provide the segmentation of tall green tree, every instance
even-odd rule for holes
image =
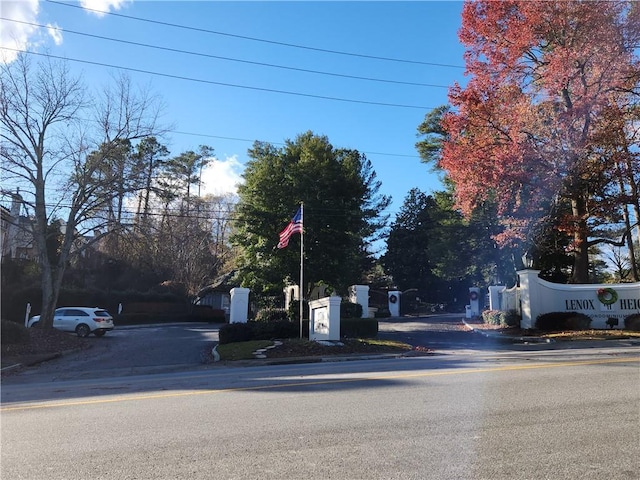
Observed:
[[[456,204],[456,185],[440,164],[443,146],[449,138],[442,125],[442,120],[450,111],[450,106],[444,105],[429,111],[417,129],[420,139],[416,144],[421,160],[442,176],[445,190],[433,194],[437,207],[439,223],[430,224],[432,230],[429,236],[444,239],[444,242],[431,241],[432,264],[436,277],[441,281],[455,281],[466,282],[468,286],[474,284],[485,285],[497,282],[510,285],[515,282],[515,272],[521,265],[513,259],[520,256],[514,246],[502,246],[498,243],[506,228],[498,222],[497,205],[494,198],[490,194],[482,201],[477,203],[465,219]]]
[[[405,290],[412,288],[417,288],[421,296],[425,297],[428,290],[433,290],[435,278],[433,271],[435,262],[432,251],[438,239],[433,236],[433,229],[437,221],[436,216],[437,205],[434,198],[414,188],[408,194],[394,222],[392,223],[387,241],[387,251],[383,258],[383,262],[386,270],[392,277],[398,288]]]
[[[383,232],[388,218],[382,213],[390,203],[390,198],[379,193],[380,184],[369,160],[356,150],[334,148],[326,136],[318,136],[309,131],[287,141],[284,147],[278,148],[268,143],[256,142],[249,151],[250,159],[243,175],[245,182],[240,186],[235,231],[232,239],[238,250],[238,265],[243,284],[257,291],[279,291],[287,278],[296,284],[299,270],[299,236],[294,236],[286,249],[277,250],[278,234],[288,223],[301,203],[304,203],[305,288],[316,282],[323,281],[342,291],[352,284],[357,283],[372,264],[372,244]]]
[[[469,286],[485,286],[499,283],[513,285],[515,278],[513,263],[504,250],[499,250],[492,237],[502,228],[496,223],[494,206],[488,204],[476,209],[471,218],[466,219],[455,208],[451,191],[436,192],[432,195],[427,195],[417,189],[411,189],[400,212],[391,227],[387,242],[387,251],[383,258],[383,264],[401,290],[416,288],[421,298],[432,303],[457,303],[466,299],[466,293]]]
[[[144,187],[138,198],[137,216],[143,219],[141,223],[148,219],[150,211],[152,194],[158,190],[154,180],[159,176],[169,154],[169,150],[154,137],[148,137],[141,140],[138,144],[134,155],[142,178]]]
[[[192,151],[187,151],[166,161],[164,165],[162,178],[160,182],[161,187],[172,193],[167,195],[182,198],[182,207],[187,215],[190,210],[190,204],[193,197],[199,197],[201,184],[202,170],[213,161],[214,149],[205,145],[201,145],[198,152]],[[195,186],[197,188],[196,192],[192,191]]]

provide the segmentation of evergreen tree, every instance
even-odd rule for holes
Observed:
[[[369,160],[356,150],[335,149],[326,137],[307,132],[292,140],[287,140],[284,147],[278,148],[268,143],[256,142],[249,152],[250,159],[243,175],[245,182],[239,188],[239,200],[235,230],[232,240],[239,251],[238,264],[243,284],[257,291],[279,291],[287,280],[297,284],[299,268],[299,236],[295,234],[287,248],[280,250],[276,248],[279,238],[278,233],[285,227],[300,206],[304,202],[305,289],[321,280],[340,291],[359,281],[372,264],[372,243],[383,231],[387,219],[382,213],[391,200],[379,192],[380,184]]]

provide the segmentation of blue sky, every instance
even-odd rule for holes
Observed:
[[[410,188],[416,187],[428,192],[442,188],[429,166],[422,164],[415,150],[416,128],[431,109],[447,102],[447,87],[457,81],[464,84],[463,49],[457,38],[462,2],[290,2],[132,1],[90,0],[62,3],[34,0],[2,1],[0,26],[2,46],[64,57],[90,87],[108,84],[117,67],[126,69],[136,84],[150,87],[166,104],[163,120],[172,130],[163,140],[173,155],[207,144],[215,149],[216,160],[204,177],[207,191],[218,193],[230,190],[238,180],[253,141],[260,140],[279,145],[305,131],[326,135],[335,147],[357,149],[368,156],[382,183],[381,192],[394,197],[389,213],[396,214]],[[87,8],[112,13],[96,14]],[[56,27],[48,30],[33,25]],[[133,43],[153,45],[154,49]]]

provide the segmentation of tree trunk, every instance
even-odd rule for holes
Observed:
[[[587,215],[584,199],[580,197],[571,198],[572,213],[574,218],[574,246],[573,250],[574,258],[574,265],[570,283],[579,284],[584,284],[589,283],[588,231],[589,231],[586,219]]]
[[[629,211],[628,204],[625,203],[622,207],[622,210],[625,228],[624,240],[629,252],[629,258],[631,278],[634,282],[639,280],[638,269],[636,262],[633,240],[631,219]],[[625,178],[622,167],[618,162],[616,171],[618,182],[618,186],[620,193],[620,197],[624,199],[626,195]],[[634,182],[631,170],[628,178],[630,186],[632,202],[635,205],[637,205],[638,192]],[[627,161],[626,168],[630,170],[632,166],[630,161]],[[636,219],[637,217],[638,211],[636,211]]]
[[[54,290],[54,285],[52,268],[48,261],[45,263],[41,261],[42,279],[42,306],[40,314],[40,319],[38,323],[38,328],[49,329],[53,329],[53,319],[57,301],[57,296]]]

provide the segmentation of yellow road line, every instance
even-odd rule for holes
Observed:
[[[338,379],[327,379],[244,387],[165,393],[149,394],[90,400],[10,406],[0,408],[0,412],[19,411],[41,409],[114,403],[133,401],[217,394],[231,392],[254,391],[293,387],[348,383],[413,378],[422,378],[442,376],[527,370],[609,364],[616,363],[627,363],[640,362],[640,357],[620,358],[551,363],[547,364],[541,363],[527,365],[518,365],[469,369],[428,371],[381,376]]]

